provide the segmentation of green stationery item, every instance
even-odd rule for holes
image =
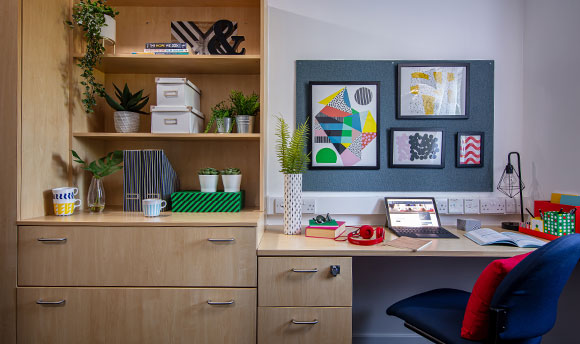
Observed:
[[[243,190],[239,192],[213,192],[209,193],[197,191],[186,191],[174,192],[171,196],[173,212],[240,212],[244,205],[244,192]]]
[[[562,236],[575,233],[575,214],[572,214],[564,212],[553,211],[549,211],[544,213],[544,232],[550,234],[557,236]]]
[[[338,223],[334,220],[329,221],[322,223],[318,223],[312,219],[310,220],[309,221],[309,226],[312,227],[338,227]]]

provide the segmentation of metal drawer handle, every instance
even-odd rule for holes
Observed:
[[[163,93],[165,97],[178,97],[178,91],[176,90],[167,90],[169,91],[164,91]]]
[[[208,299],[207,304],[212,305],[229,305],[234,304],[235,301],[234,300],[226,301],[215,301],[209,300]]]
[[[318,323],[320,322],[316,319],[315,319],[312,321],[297,321],[293,319],[290,321],[294,324],[299,325],[314,325]]]
[[[235,240],[235,238],[208,238],[207,240],[210,242],[234,242]]]
[[[58,301],[44,301],[41,299],[40,299],[36,301],[36,304],[41,305],[64,305],[66,304],[66,300],[65,299]]]
[[[298,269],[294,268],[290,271],[300,273],[314,273],[318,272],[318,268],[310,269]]]
[[[42,242],[49,242],[47,243],[54,242],[66,242],[67,240],[67,238],[65,237],[61,238],[38,238],[37,241]]]

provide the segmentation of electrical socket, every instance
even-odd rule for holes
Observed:
[[[464,212],[464,204],[463,199],[449,199],[448,202],[448,210],[449,214],[463,214]]]
[[[464,210],[465,214],[479,214],[480,210],[480,204],[479,199],[465,199],[464,202]]]
[[[506,205],[505,209],[505,213],[508,214],[513,214],[517,213],[517,211],[516,200],[511,198],[506,198],[505,201],[505,205]]]
[[[439,214],[448,214],[448,199],[435,199],[436,204],[437,208]]]
[[[480,200],[480,212],[483,214],[506,214],[506,203],[504,198],[487,198]]]
[[[312,214],[316,213],[316,200],[311,198],[304,198],[302,201],[302,213]],[[275,198],[274,201],[274,212],[277,214],[283,214],[284,212],[284,199],[282,198]]]

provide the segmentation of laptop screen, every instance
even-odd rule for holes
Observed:
[[[440,225],[433,198],[385,198],[387,210],[388,222],[390,227],[440,227]]]

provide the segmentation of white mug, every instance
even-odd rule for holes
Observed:
[[[144,199],[142,202],[142,207],[144,216],[149,217],[156,217],[160,215],[161,209],[165,208],[167,204],[168,203],[164,200],[158,199]]]
[[[73,200],[74,202],[75,197],[78,193],[78,188],[74,187],[58,187],[60,188],[56,188],[52,189],[53,196],[53,200]]]

